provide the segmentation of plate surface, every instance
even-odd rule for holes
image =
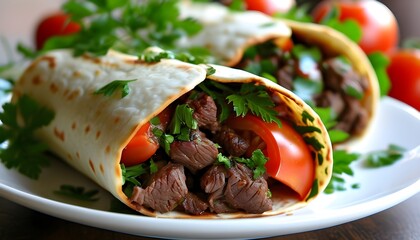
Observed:
[[[420,140],[417,135],[420,131],[420,113],[413,109],[391,98],[385,98],[381,101],[378,114],[373,126],[367,136],[360,142],[353,146],[353,150],[360,153],[365,153],[369,151],[384,149],[391,143],[410,149],[403,159],[391,166],[374,169],[365,168],[361,160],[354,163],[353,168],[355,172],[354,176],[348,179],[349,184],[359,184],[360,188],[354,189],[349,186],[348,190],[328,195],[324,194],[305,208],[286,215],[270,217],[247,219],[215,220],[160,219],[137,215],[118,213],[110,211],[113,197],[86,178],[58,160],[43,171],[40,179],[36,181],[31,180],[13,170],[8,170],[0,163],[0,195],[8,199],[27,207],[50,215],[83,224],[115,231],[144,236],[168,238],[192,238],[196,239],[205,238],[260,238],[301,232],[329,227],[362,218],[386,209],[395,205],[420,192]],[[73,201],[52,193],[65,183],[75,186],[83,186],[86,190],[99,189],[99,201],[89,203]]]

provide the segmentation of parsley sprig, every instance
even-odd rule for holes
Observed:
[[[95,196],[99,193],[99,191],[95,189],[91,190],[87,190],[83,187],[78,186],[74,186],[66,184],[60,186],[59,190],[56,190],[52,193],[70,198],[83,201],[92,202],[97,201],[100,199],[99,198]]]
[[[49,166],[49,159],[46,153],[47,149],[47,145],[35,138],[34,133],[38,129],[48,125],[54,118],[54,112],[41,105],[27,95],[23,95],[18,99],[16,103],[5,103],[3,106],[3,111],[0,115],[0,120],[2,124],[0,127],[0,143],[2,143],[0,150],[0,159],[7,168],[15,168],[23,174],[33,179],[38,179],[43,167]]]
[[[115,80],[107,84],[94,92],[95,95],[101,94],[105,96],[112,96],[117,90],[121,90],[121,98],[123,98],[127,96],[130,92],[131,91],[129,85],[128,86],[129,83],[137,80],[138,79],[134,79],[130,80]]]
[[[390,144],[387,149],[383,150],[375,151],[368,153],[366,157],[365,158],[365,165],[370,168],[376,168],[391,165],[402,158],[404,153],[406,150],[405,148],[398,146],[394,144]]]
[[[268,160],[268,159],[260,149],[256,149],[252,154],[250,158],[236,157],[234,157],[230,158],[225,156],[221,153],[219,153],[217,157],[217,161],[219,164],[223,164],[226,168],[230,168],[231,167],[231,163],[232,161],[245,164],[246,166],[252,170],[253,170],[253,178],[256,179],[264,175],[266,171],[265,165]]]

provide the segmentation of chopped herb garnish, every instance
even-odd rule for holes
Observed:
[[[366,166],[372,168],[376,168],[391,165],[402,158],[404,153],[407,150],[399,146],[392,144],[390,144],[387,149],[379,151],[375,151],[368,153],[365,159]]]
[[[170,145],[174,140],[174,136],[167,134],[162,130],[158,128],[153,128],[152,133],[158,138],[160,146],[163,147],[167,155],[168,154],[169,156],[170,150]]]
[[[99,192],[98,190],[92,190],[86,191],[84,187],[78,187],[70,185],[61,185],[59,190],[54,191],[54,193],[63,196],[83,201],[93,202],[99,200],[99,198],[95,197]]]
[[[225,156],[221,153],[218,153],[217,158],[217,162],[224,165],[226,168],[230,168],[231,166],[231,162],[229,158]]]
[[[209,76],[215,74],[216,70],[214,67],[210,66],[208,66],[206,70],[206,76]]]
[[[253,170],[253,178],[256,179],[264,174],[266,171],[265,165],[268,160],[268,159],[260,149],[256,149],[252,154],[251,158],[235,158],[233,159],[237,162],[243,163],[248,167]]]
[[[0,127],[0,143],[9,142],[6,144],[2,144],[0,150],[0,159],[7,168],[15,168],[21,173],[33,179],[38,179],[41,172],[42,167],[48,166],[50,160],[46,154],[47,149],[47,145],[35,138],[34,132],[40,128],[48,125],[54,118],[54,112],[43,106],[27,95],[24,95],[18,99],[16,103],[6,103],[2,106],[4,111],[0,114],[0,120],[2,124]]]
[[[382,53],[378,52],[374,52],[367,55],[373,67],[377,76],[380,90],[380,96],[386,96],[388,93],[391,87],[391,82],[387,73],[387,68],[390,63],[390,61],[389,57],[388,57]]]
[[[158,171],[158,167],[152,158],[151,160],[150,158],[150,168],[149,166],[150,170],[150,173],[153,174],[157,172]]]
[[[335,143],[342,142],[349,138],[350,136],[350,134],[341,130],[332,129],[328,130],[328,132],[330,139],[333,144]]]
[[[181,104],[183,105],[178,105],[175,110],[174,116],[170,124],[171,134],[181,134],[181,129],[182,127],[186,127],[193,130],[197,129],[198,125],[197,121],[195,120],[193,116],[193,112],[194,110],[187,105],[185,104]]]
[[[260,117],[266,122],[274,122],[281,126],[281,122],[277,115],[277,111],[273,110],[274,104],[267,92],[263,89],[259,87],[252,84],[243,84],[240,89],[239,93],[229,95],[225,98],[229,101],[228,102],[233,104],[233,108],[237,116],[244,116],[250,112],[255,115]]]
[[[94,92],[94,94],[101,94],[105,96],[112,96],[117,90],[121,90],[121,98],[123,98],[127,96],[130,92],[130,88],[128,85],[128,83],[132,82],[137,80],[138,79],[133,79],[131,80],[115,80],[107,84],[103,87]]]
[[[341,175],[345,174],[352,177],[354,173],[350,166],[352,162],[356,161],[361,155],[357,153],[350,153],[344,150],[334,150],[333,154],[334,164],[333,163],[332,177],[326,189],[325,188],[325,193],[329,194],[338,191],[342,191],[346,190],[345,181],[344,177]]]
[[[142,175],[147,173],[147,169],[145,168],[143,164],[134,165],[134,166],[127,167],[126,168],[124,164],[120,164],[122,172],[122,175],[123,185],[127,183],[125,182],[129,182],[137,186],[140,186],[141,184],[136,178]]]

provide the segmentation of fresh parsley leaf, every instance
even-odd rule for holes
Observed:
[[[162,130],[158,128],[153,128],[152,133],[158,138],[160,146],[163,147],[167,155],[169,155],[170,151],[170,145],[174,140],[174,136],[167,134]]]
[[[304,4],[298,7],[296,6],[293,7],[288,11],[284,13],[275,13],[274,16],[275,18],[286,19],[302,22],[312,22],[313,20],[310,14],[308,13],[310,8],[310,4]]]
[[[181,128],[185,126],[186,127],[193,130],[197,129],[198,125],[197,121],[195,120],[193,116],[193,112],[194,110],[187,105],[185,104],[181,104],[183,105],[178,105],[175,110],[174,116],[171,121],[170,126],[171,135],[172,134],[180,134],[181,132]]]
[[[388,57],[382,53],[378,52],[374,52],[367,55],[374,69],[379,82],[380,94],[380,96],[386,96],[388,93],[391,87],[391,83],[387,73],[387,68],[390,63],[389,57]]]
[[[133,79],[131,80],[115,80],[107,84],[101,88],[95,91],[94,94],[101,94],[105,96],[112,96],[116,90],[121,90],[121,98],[123,98],[127,96],[130,92],[130,87],[129,89],[128,83],[132,82],[137,80],[138,79]]]
[[[3,111],[0,115],[0,121],[3,123],[0,126],[0,143],[2,147],[0,150],[0,159],[7,168],[15,168],[21,173],[33,179],[37,179],[42,171],[42,167],[48,166],[50,161],[49,157],[45,154],[48,148],[47,145],[35,138],[34,133],[37,129],[48,125],[54,119],[54,112],[43,106],[27,95],[23,95],[18,99],[16,103],[5,103],[3,106]],[[1,144],[5,142],[8,144]]]
[[[327,194],[333,193],[336,191],[342,191],[346,190],[345,180],[343,175],[353,176],[354,173],[350,165],[360,157],[360,154],[356,153],[350,153],[344,150],[334,150],[333,153],[334,165],[333,163],[332,177],[325,191]]]
[[[365,161],[367,167],[373,168],[377,168],[394,164],[394,163],[402,158],[404,153],[407,150],[399,146],[392,144],[390,144],[387,149],[379,151],[374,151],[367,154]]]
[[[84,201],[93,202],[98,200],[100,199],[94,196],[100,192],[97,190],[92,190],[86,191],[84,187],[78,187],[70,185],[61,185],[59,190],[54,191],[54,193],[63,196],[75,199]]]
[[[252,154],[251,158],[235,158],[233,159],[237,162],[243,163],[248,167],[253,170],[253,178],[256,179],[261,176],[266,172],[265,164],[268,160],[268,159],[260,149],[256,149]]]
[[[231,162],[229,158],[225,156],[221,153],[218,153],[217,158],[217,162],[224,165],[226,168],[230,168],[231,166]]]
[[[151,160],[150,158],[150,164],[149,169],[150,167],[150,173],[153,174],[157,172],[158,171],[158,167],[152,158]]]
[[[120,164],[121,169],[122,171],[122,175],[123,185],[127,182],[129,182],[135,185],[136,186],[140,186],[141,184],[137,179],[137,177],[147,173],[147,169],[145,168],[143,164],[134,165],[134,166],[127,167],[126,168],[124,164]]]
[[[252,84],[243,84],[240,89],[239,93],[232,94],[226,97],[229,103],[233,103],[233,108],[237,116],[244,116],[250,112],[255,115],[260,117],[266,122],[274,122],[281,126],[281,121],[277,116],[277,112],[272,108],[275,106],[272,100],[268,94],[265,90],[259,87]]]
[[[328,130],[328,132],[330,139],[333,144],[335,143],[342,142],[349,138],[350,136],[350,134],[341,130],[332,129]]]

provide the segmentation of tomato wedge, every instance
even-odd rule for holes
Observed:
[[[155,154],[159,147],[159,142],[154,136],[152,132],[152,125],[148,122],[141,127],[123,150],[121,158],[121,162],[126,166],[131,166],[136,165],[142,163],[146,161]],[[172,114],[172,110],[166,109],[158,115],[160,122],[161,127],[165,128],[169,122]]]
[[[267,154],[268,160],[265,166],[269,176],[285,184],[299,194],[302,199],[307,195],[311,188],[313,183],[315,171],[314,162],[308,147],[301,136],[287,122],[283,121],[281,128],[275,123],[268,123],[253,115],[247,115],[244,117],[235,117],[227,120],[227,125],[236,130],[244,131],[248,130],[252,131],[260,137],[265,143],[267,149],[261,149]]]

